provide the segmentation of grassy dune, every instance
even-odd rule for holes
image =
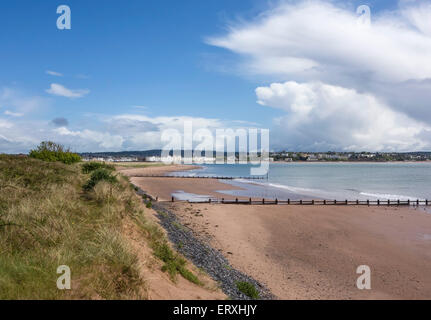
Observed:
[[[66,165],[58,162],[46,162],[25,157],[0,155],[0,299],[138,299],[146,297],[145,284],[139,273],[138,258],[129,247],[127,240],[122,232],[122,227],[126,217],[131,219],[142,232],[160,259],[164,260],[158,249],[167,243],[163,234],[156,225],[150,223],[145,219],[142,201],[137,197],[126,178],[117,175],[118,183],[100,181],[89,191],[83,191],[83,187],[91,175],[82,173],[81,164]],[[59,275],[55,272],[60,265],[70,266],[72,277],[72,290],[59,290],[56,285]],[[172,265],[169,261],[163,261],[169,264],[167,270],[175,276]],[[172,253],[164,254],[170,257]]]

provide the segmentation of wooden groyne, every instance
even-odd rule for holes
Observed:
[[[338,206],[431,206],[431,201],[427,200],[407,200],[403,201],[399,200],[345,200],[341,201],[337,200],[290,200],[266,199],[256,200],[250,199],[246,200],[240,199],[223,199],[211,198],[205,201],[197,201],[179,200],[172,197],[170,202],[178,202],[201,203],[229,204],[248,205],[301,205]],[[159,199],[156,196],[156,201]]]
[[[139,175],[133,175],[130,177],[136,177],[157,178],[180,178],[185,179],[183,178],[190,179],[207,179],[228,180],[241,179],[248,180],[261,180],[266,179],[266,177],[258,176],[253,177],[253,176],[242,177],[230,176],[185,176],[165,175],[141,175],[137,174]]]
[[[415,206],[417,207],[422,206],[431,206],[431,200],[385,200],[327,200],[323,199],[309,200],[293,200],[289,199],[285,200],[271,199],[267,199],[263,198],[258,200],[250,198],[248,199],[233,199],[217,198],[211,197],[206,200],[196,201],[182,200],[176,199],[173,195],[170,200],[166,200],[160,201],[158,196],[152,196],[145,191],[138,187],[136,187],[137,193],[145,199],[150,201],[161,202],[174,202],[195,203],[218,204],[249,205],[268,205],[309,206],[376,206],[397,207],[402,206],[406,207]]]

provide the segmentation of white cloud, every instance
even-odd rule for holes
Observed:
[[[148,108],[148,107],[140,105],[136,105],[132,107],[135,109],[147,110]]]
[[[96,144],[101,150],[120,150],[124,141],[123,137],[119,135],[113,135],[108,132],[100,132],[92,130],[85,129],[81,131],[71,131],[65,127],[61,127],[53,130],[54,133],[58,134],[59,138],[64,137],[71,137],[74,139],[63,139],[66,141],[75,145],[76,145],[76,137],[80,143],[79,147],[84,148],[89,145]]]
[[[401,151],[422,150],[431,148],[431,144],[429,140],[423,138],[424,133],[431,132],[431,126],[408,117],[404,114],[393,110],[370,94],[362,94],[350,89],[324,84],[319,82],[311,83],[299,83],[290,81],[283,83],[274,83],[267,87],[260,87],[255,90],[260,105],[281,109],[286,112],[285,116],[276,119],[275,135],[273,143],[279,147],[287,146],[304,150],[324,150],[339,149],[351,151],[365,150],[376,151]]]
[[[166,144],[161,141],[161,132],[166,129],[176,129],[182,135],[185,121],[192,121],[194,131],[204,128],[213,132],[217,129],[232,125],[232,128],[237,128],[244,123],[227,122],[217,119],[181,116],[175,117],[150,117],[142,115],[128,114],[121,115],[96,117],[90,122],[92,127],[69,128],[64,125],[53,127],[53,121],[33,121],[17,118],[11,118],[7,120],[0,119],[0,151],[10,153],[27,152],[44,140],[51,140],[64,144],[73,150],[81,152],[96,151],[146,150],[151,149],[160,149]]]
[[[12,127],[13,125],[12,123],[6,120],[0,118],[0,129],[8,129]]]
[[[314,77],[324,77],[326,72],[334,72],[341,77],[354,73],[358,74],[371,73],[370,77],[382,81],[405,81],[411,79],[424,79],[431,78],[431,64],[429,60],[431,52],[430,22],[431,18],[431,10],[429,5],[403,8],[396,14],[373,15],[373,20],[371,28],[358,23],[358,18],[355,11],[339,7],[327,1],[306,1],[295,3],[287,3],[265,13],[258,20],[251,23],[231,27],[230,31],[226,36],[208,39],[208,43],[231,50],[245,57],[249,69],[257,73],[268,74],[299,75]]]
[[[37,96],[29,96],[17,90],[6,87],[0,89],[0,104],[14,109],[14,111],[5,111],[11,113],[8,115],[12,115],[12,113],[19,114],[24,114],[37,111],[41,111],[45,107],[49,105],[49,101],[47,99]]]
[[[18,113],[7,110],[3,113],[6,115],[14,117],[21,117],[25,114],[21,113]]]
[[[83,97],[89,93],[90,91],[87,89],[79,89],[75,90],[69,89],[60,84],[53,83],[52,85],[51,83],[50,89],[47,89],[46,92],[53,95],[66,97],[69,98],[79,98]]]
[[[61,77],[64,75],[61,73],[49,70],[48,71],[47,69],[46,74],[53,76]]]
[[[207,43],[229,50],[241,56],[240,73],[257,77],[266,83],[281,82],[257,89],[258,103],[283,109],[287,114],[278,121],[291,128],[296,127],[301,133],[279,130],[279,139],[289,139],[291,148],[303,146],[321,146],[323,142],[334,148],[357,148],[410,150],[430,147],[431,140],[428,131],[431,124],[431,111],[428,106],[431,96],[431,1],[400,1],[398,8],[390,12],[371,12],[372,24],[368,26],[359,23],[355,8],[338,1],[311,0],[284,2],[261,14],[254,20],[231,25],[225,35],[207,39]],[[364,117],[370,117],[370,125],[366,124]],[[371,135],[375,135],[376,143],[372,143]],[[354,114],[357,121],[348,118]],[[331,100],[329,101],[325,94],[330,94]],[[350,101],[349,96],[359,99]],[[327,112],[332,117],[323,117]],[[345,102],[344,108],[338,105]],[[338,101],[337,94],[341,95]]]

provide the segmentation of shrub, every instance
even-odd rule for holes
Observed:
[[[236,285],[239,291],[240,291],[249,297],[253,299],[259,299],[259,293],[253,284],[250,283],[245,281],[239,281],[241,282],[237,282]]]
[[[186,260],[184,259],[172,250],[166,242],[158,243],[153,245],[154,249],[154,253],[156,257],[157,257],[165,263],[162,268],[162,272],[167,272],[170,276],[172,280],[175,280],[177,273],[181,274],[187,280],[198,285],[203,285],[199,278],[186,268]]]
[[[101,181],[105,181],[109,183],[115,183],[117,182],[117,178],[111,174],[112,173],[108,170],[103,168],[101,168],[92,172],[92,173],[89,180],[84,184],[83,189],[87,191],[91,190],[95,187],[97,183]]]
[[[81,157],[77,154],[72,152],[68,149],[65,149],[62,145],[49,141],[45,141],[40,143],[40,145],[35,149],[30,151],[29,156],[40,160],[45,161],[51,162],[60,161],[66,164],[72,164],[81,161]]]
[[[103,168],[114,172],[115,168],[113,165],[108,165],[104,163],[98,162],[87,162],[82,165],[82,173],[87,174],[96,170],[99,169]]]

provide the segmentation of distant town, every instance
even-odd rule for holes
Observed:
[[[375,162],[404,161],[431,161],[431,152],[409,152],[405,153],[385,152],[297,152],[280,151],[276,152],[270,152],[269,159],[272,162],[332,162],[330,161]],[[186,158],[184,151],[181,151],[181,155],[175,155],[171,152],[169,156],[162,158],[161,154],[161,150],[151,150],[147,151],[135,151],[113,152],[89,153],[82,153],[83,161],[131,162],[180,162]],[[215,154],[209,156],[201,155],[193,156],[193,163],[210,163],[216,160]],[[239,153],[229,156],[226,152],[224,159],[230,162],[235,162],[239,161],[240,157]]]

